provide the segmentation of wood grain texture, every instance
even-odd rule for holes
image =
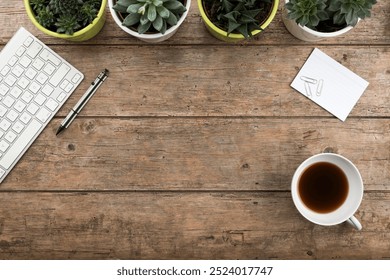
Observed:
[[[390,12],[390,3],[386,0],[379,0],[372,10],[372,17],[365,20],[357,25],[355,29],[347,35],[340,38],[323,41],[319,44],[343,44],[347,45],[360,44],[390,44],[390,17],[388,16]],[[47,44],[75,44],[50,37],[38,31],[33,25],[28,18],[21,0],[3,1],[0,10],[0,26],[2,26],[2,31],[0,35],[0,43],[6,43],[19,26],[23,26],[35,34]],[[170,39],[162,44],[172,45],[173,44],[187,45],[200,44],[208,44],[222,45],[226,43],[220,41],[211,36],[206,29],[200,16],[196,0],[192,0],[189,13],[185,21],[175,35]],[[286,45],[296,44],[301,45],[309,44],[294,38],[286,29],[282,21],[282,1],[280,1],[279,9],[275,18],[265,32],[255,39],[241,44],[256,45],[271,45],[275,44]],[[84,44],[117,44],[144,45],[143,42],[128,35],[117,26],[113,20],[107,8],[107,21],[102,31],[98,36]]]
[[[390,194],[369,193],[365,195],[360,209],[356,214],[363,224],[363,230],[358,232],[346,224],[330,227],[317,226],[305,220],[296,210],[288,193],[261,193],[257,192],[239,193],[218,193],[146,192],[123,193],[1,193],[0,204],[7,207],[0,207],[0,256],[4,259],[150,259],[328,259],[390,259],[390,218],[388,214],[390,210]]]
[[[363,21],[349,35],[316,43],[306,43],[293,38],[285,28],[281,16],[281,3],[276,18],[261,36],[248,42],[232,45],[217,40],[206,31],[194,0],[187,18],[175,36],[163,43],[151,45],[130,37],[117,27],[109,14],[102,32],[92,40],[81,43],[73,43],[49,37],[39,32],[28,19],[21,0],[13,0],[0,3],[0,50],[20,26],[24,26],[85,74],[85,80],[67,102],[0,186],[0,259],[390,259],[390,67],[390,1],[379,0],[372,13],[372,17]],[[353,161],[361,172],[365,187],[363,202],[356,215],[363,225],[363,230],[358,232],[346,225],[323,227],[308,222],[295,210],[289,190],[291,178],[298,165],[307,157],[322,152],[340,153]],[[341,122],[288,86],[315,46],[371,83],[345,122]],[[102,68],[108,68],[112,74],[65,133],[56,138],[55,132],[61,120],[81,96]]]
[[[64,117],[85,91],[101,69],[106,68],[111,71],[110,76],[82,112],[82,116],[116,116],[120,117],[137,116],[302,116],[328,116],[332,115],[290,87],[292,81],[312,51],[313,47],[223,46],[141,46],[91,46],[54,46],[53,49],[77,67],[85,76],[85,80],[59,112],[59,116]],[[352,111],[350,116],[379,117],[390,116],[390,46],[376,47],[346,46],[324,46],[320,49],[371,83]]]
[[[29,150],[13,171],[0,186],[0,190],[49,191],[78,190],[204,190],[240,190],[289,191],[291,178],[299,163],[311,155],[325,151],[340,153],[351,159],[361,171],[367,190],[390,191],[390,119],[349,119],[345,124],[335,119],[290,119],[246,118],[242,119],[216,118],[205,119],[201,118],[139,118],[135,119],[79,118],[59,137],[54,136],[59,122],[53,121]]]

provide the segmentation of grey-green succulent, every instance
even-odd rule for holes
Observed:
[[[306,26],[312,29],[316,30],[319,25],[329,19],[333,25],[340,26],[344,26],[348,25],[355,26],[359,19],[363,19],[370,16],[372,7],[376,2],[376,0],[290,0],[286,5],[288,12],[288,17],[303,26]]]
[[[89,24],[96,18],[102,3],[102,0],[30,0],[30,5],[38,22],[44,27],[52,31],[63,34],[73,35],[73,33],[85,27]]]
[[[272,0],[204,0],[205,9],[208,11],[211,21],[216,25],[227,32],[228,35],[232,33],[240,33],[246,38],[252,37],[252,32],[256,30],[261,30],[260,23],[260,13],[266,11],[265,7],[272,7]]]
[[[113,7],[114,10],[120,13],[124,16],[123,25],[132,28],[136,28],[139,35],[149,31],[150,32],[156,31],[164,34],[168,28],[177,24],[182,14],[186,11],[186,7],[178,0],[118,0]]]

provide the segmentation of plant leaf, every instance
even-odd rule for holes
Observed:
[[[168,9],[163,6],[159,6],[161,7],[157,7],[157,12],[162,18],[167,19],[169,17],[169,13],[170,13]]]
[[[137,30],[139,34],[143,34],[147,31],[148,31],[152,23],[149,20],[147,23],[143,25],[144,24],[141,24],[139,25]]]
[[[125,26],[129,27],[139,22],[141,15],[137,13],[135,14],[129,14],[124,20],[122,24]]]
[[[138,13],[139,8],[143,6],[143,4],[137,3],[138,4],[133,4],[128,7],[126,11],[128,13]]]
[[[155,20],[153,22],[153,26],[157,31],[161,31],[163,24],[163,20],[161,16],[159,15],[157,15]]]
[[[166,20],[169,25],[172,26],[176,25],[178,21],[178,18],[171,12],[170,11],[169,16]]]
[[[153,22],[156,18],[157,16],[156,7],[153,5],[149,5],[148,7],[148,11],[147,16],[149,20],[149,21]]]

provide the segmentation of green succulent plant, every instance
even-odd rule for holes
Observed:
[[[252,32],[256,30],[261,30],[260,23],[261,18],[260,14],[263,12],[267,12],[272,6],[272,0],[204,0],[205,9],[208,10],[211,21],[229,34],[234,33],[240,33],[246,38],[252,37]]]
[[[38,22],[44,27],[52,31],[63,34],[71,35],[75,32],[85,27],[95,19],[101,6],[102,2],[101,0],[30,0],[30,5]]]
[[[306,26],[316,31],[321,24],[329,19],[331,25],[339,26],[344,26],[348,25],[355,26],[359,19],[363,19],[370,16],[372,7],[376,2],[376,0],[290,0],[286,5],[288,12],[288,17],[303,26]],[[324,24],[330,28],[329,24]]]
[[[148,31],[156,31],[164,34],[169,27],[176,25],[182,14],[186,11],[186,7],[178,0],[118,0],[113,7],[115,11],[119,12],[125,16],[122,24],[125,26],[136,28],[139,34],[143,34]]]

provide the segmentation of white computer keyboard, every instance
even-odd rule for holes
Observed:
[[[0,184],[29,147],[84,78],[83,74],[67,62],[33,35],[23,28],[20,28],[0,52]]]

